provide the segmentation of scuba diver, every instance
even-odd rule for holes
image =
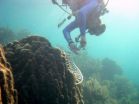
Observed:
[[[101,11],[102,13],[102,11],[98,9],[103,8],[104,4],[103,0],[62,0],[63,4],[67,4],[70,8],[72,10],[72,14],[71,15],[75,16],[75,20],[73,21],[63,29],[63,33],[65,38],[68,43],[69,47],[71,51],[77,54],[78,52],[81,48],[85,48],[86,44],[86,31],[87,29],[89,33],[93,35],[93,34],[98,35],[99,35],[104,32],[106,28],[105,24],[102,24],[100,18],[99,19],[100,15],[99,11],[100,12]],[[70,34],[74,29],[79,28],[80,32],[80,35],[77,37],[75,39],[76,42],[80,42],[80,46],[78,48],[75,43],[72,39]]]

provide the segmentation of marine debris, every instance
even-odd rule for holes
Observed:
[[[16,104],[17,102],[17,94],[15,89],[14,88],[14,83],[13,76],[10,70],[10,66],[9,68],[8,63],[5,57],[4,52],[1,45],[0,46],[0,104]]]
[[[16,41],[12,43],[10,43],[5,47],[6,55],[6,56],[12,67],[15,80],[15,86],[18,91],[19,99],[19,104],[83,104],[81,90],[80,86],[76,85],[74,75],[69,71],[67,66],[66,63],[66,59],[65,57],[59,49],[55,48],[52,47],[48,40],[42,37],[36,36],[31,36],[18,41]]]

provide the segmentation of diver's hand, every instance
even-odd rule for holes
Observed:
[[[73,15],[74,14],[70,14],[67,18],[69,21]]]
[[[85,48],[87,41],[86,43],[86,39],[85,35],[83,35],[79,38],[81,38],[80,42],[80,46],[81,48]]]
[[[70,43],[69,45],[70,49],[73,53],[78,54],[79,49],[78,48],[75,43]]]

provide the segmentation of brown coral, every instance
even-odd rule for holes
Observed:
[[[29,37],[21,40],[21,41],[8,44],[5,49],[7,53],[6,54],[8,60],[11,64],[11,65],[14,70],[13,70],[15,81],[15,86],[17,89],[19,93],[19,104],[81,104],[83,103],[80,89],[75,83],[73,75],[67,69],[65,57],[62,55],[61,51],[55,48],[53,48],[47,39],[37,36],[31,36]]]
[[[14,87],[13,77],[11,72],[9,68],[7,67],[7,63],[8,64],[4,55],[4,53],[2,48],[0,45],[0,104],[15,104],[16,102],[17,101],[15,92]]]

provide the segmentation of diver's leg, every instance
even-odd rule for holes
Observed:
[[[87,27],[87,22],[88,20],[87,19],[89,15],[93,10],[94,9],[96,8],[98,4],[97,0],[92,0],[94,1],[89,2],[83,7],[79,10],[79,12],[76,17],[78,21],[79,29],[80,29],[81,41],[80,40],[81,47],[85,47],[86,43],[86,39],[85,35]]]
[[[76,17],[78,22],[78,24],[80,31],[80,35],[85,35],[86,27],[86,15],[84,15],[84,14],[81,10]]]
[[[66,40],[69,44],[72,42],[73,42],[71,36],[70,37],[70,32],[74,30],[74,29],[78,27],[77,21],[76,20],[72,22],[70,24],[64,28],[63,33]]]
[[[86,23],[86,15],[84,15],[84,14],[81,10],[76,16],[78,24],[79,30],[80,30],[80,34],[79,38],[76,38],[76,41],[80,40],[80,48],[81,46],[82,48],[86,46],[86,40],[85,33],[87,28]],[[80,38],[81,38],[82,39],[80,39]]]

